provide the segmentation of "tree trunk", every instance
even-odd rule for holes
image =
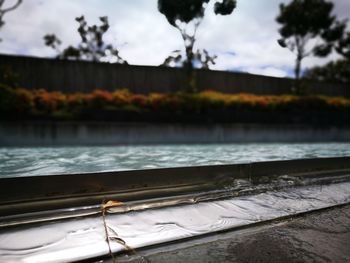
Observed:
[[[185,76],[185,86],[186,92],[188,92],[193,93],[197,91],[196,81],[195,70],[194,72],[193,61],[193,47],[194,43],[192,43],[184,48],[186,48],[186,60],[184,64]]]
[[[295,80],[294,84],[293,91],[295,94],[300,95],[301,93],[300,76],[301,68],[302,56],[299,54],[298,54],[296,59],[295,70]]]

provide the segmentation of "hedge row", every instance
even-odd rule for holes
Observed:
[[[347,122],[350,111],[350,100],[342,97],[310,96],[295,96],[291,95],[269,96],[261,96],[250,94],[225,94],[214,91],[205,91],[193,94],[184,93],[166,94],[153,93],[148,95],[134,94],[126,90],[119,90],[112,92],[101,90],[96,90],[90,93],[78,93],[66,94],[59,92],[51,92],[44,90],[29,90],[20,88],[14,89],[0,85],[0,117],[4,120],[78,120],[111,121],[151,121],[170,122],[174,121],[181,122],[271,122],[306,122],[310,121],[319,122]]]

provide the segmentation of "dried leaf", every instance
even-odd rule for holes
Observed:
[[[105,210],[113,207],[117,207],[123,205],[124,203],[119,201],[109,200],[109,201],[103,204],[102,205],[102,209]]]

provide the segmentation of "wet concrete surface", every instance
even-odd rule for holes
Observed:
[[[203,238],[169,244],[165,246],[138,251],[138,255],[126,256],[118,256],[118,262],[145,262],[139,255],[143,255],[151,262],[164,262],[168,263],[179,262],[282,262],[350,262],[350,205],[330,209],[320,212],[316,212],[300,217],[279,222],[262,225],[234,231],[213,235]],[[108,259],[103,262],[110,262]]]

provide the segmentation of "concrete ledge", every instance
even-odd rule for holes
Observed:
[[[310,178],[323,175],[326,179],[335,176],[350,174],[350,157],[338,157],[334,158],[323,158],[265,162],[228,165],[219,165],[154,169],[126,171],[60,175],[4,178],[0,179],[0,216],[12,214],[17,211],[33,211],[44,209],[48,210],[65,208],[66,207],[99,205],[103,199],[108,200],[131,201],[157,198],[214,190],[219,190],[230,184],[236,179],[247,179],[253,183],[265,182],[278,176],[284,175]]]
[[[71,145],[126,145],[149,144],[209,143],[260,142],[350,142],[350,126],[344,127],[321,127],[290,125],[279,125],[247,124],[243,125],[235,124],[218,125],[220,124],[206,125],[133,123],[125,124],[127,123],[81,122],[26,122],[22,123],[14,122],[2,122],[0,125],[0,146],[48,146]]]

